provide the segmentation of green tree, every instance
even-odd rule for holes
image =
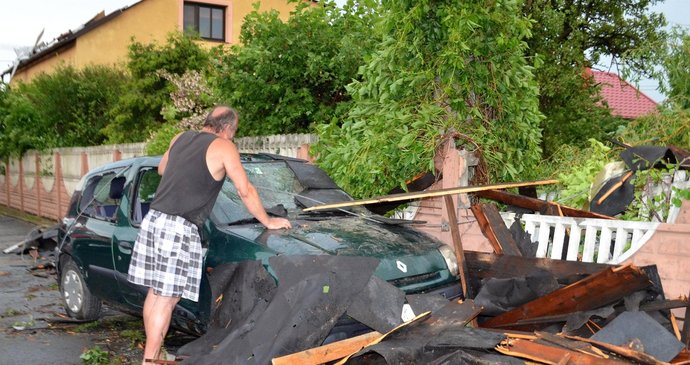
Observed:
[[[209,63],[210,52],[196,43],[197,38],[179,33],[170,34],[165,44],[161,45],[154,43],[145,44],[135,41],[129,46],[129,56],[127,67],[131,79],[117,103],[111,112],[112,121],[105,130],[109,143],[142,142],[154,131],[166,121],[161,113],[163,108],[169,101],[169,95],[173,88],[170,82],[163,77],[160,71],[164,71],[170,74],[181,75],[190,70],[205,71]]]
[[[50,74],[42,73],[28,83],[19,83],[6,91],[4,106],[5,112],[0,112],[3,126],[3,154],[20,154],[29,149],[43,149],[57,147],[88,146],[101,144],[106,140],[103,131],[109,121],[108,112],[122,92],[126,77],[123,71],[104,66],[92,65],[79,69],[63,65]]]
[[[666,44],[663,61],[662,65],[665,71],[665,78],[662,82],[663,88],[668,94],[671,103],[675,104],[677,107],[686,111],[690,111],[690,34],[680,28],[676,27],[673,31]]]
[[[399,0],[383,2],[383,20],[379,28],[383,38],[376,52],[362,69],[363,79],[347,87],[355,102],[343,126],[333,123],[319,127],[320,141],[315,149],[319,156],[319,164],[331,173],[341,185],[358,197],[384,193],[420,172],[433,169],[433,152],[447,138],[461,137],[457,143],[473,148],[477,146],[488,164],[491,179],[501,181],[528,178],[541,155],[539,123],[542,117],[538,110],[537,87],[533,80],[532,69],[523,56],[527,46],[524,40],[530,35],[530,22],[521,15],[517,3],[512,1],[463,1]]]
[[[651,74],[656,59],[654,52],[641,50],[647,49],[646,45],[659,43],[666,36],[662,29],[665,24],[663,15],[649,11],[658,0],[525,0],[522,6],[523,13],[534,21],[533,36],[526,41],[529,45],[528,57],[543,57],[543,66],[535,71],[540,89],[540,109],[546,116],[542,124],[544,137],[544,151],[546,156],[551,155],[564,143],[586,148],[589,138],[603,139],[605,135],[621,124],[622,120],[611,117],[608,110],[601,106],[597,87],[585,75],[585,70],[599,62],[602,55],[611,55],[613,64],[625,69],[644,74]]]
[[[661,58],[662,71],[657,73],[660,83],[661,90],[669,97],[657,113],[638,118],[616,132],[616,137],[628,144],[633,145],[651,144],[658,145],[673,145],[690,150],[690,56],[690,35],[682,29],[675,28],[661,45],[655,44],[650,44],[650,52],[656,52]]]
[[[364,62],[364,57],[371,52],[376,40],[371,34],[372,24],[377,18],[374,1],[349,1],[341,10],[331,1],[320,2],[316,7],[307,2],[291,0],[298,4],[287,21],[281,21],[278,11],[258,12],[258,6],[245,18],[240,37],[241,43],[222,56],[214,82],[222,99],[237,109],[240,114],[242,126],[239,130],[240,135],[259,135],[308,132],[312,125],[341,118],[351,99],[344,87],[357,77],[357,70]]]

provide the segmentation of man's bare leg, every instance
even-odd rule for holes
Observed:
[[[173,310],[180,299],[179,297],[173,297],[161,296],[154,293],[150,287],[144,303],[143,313],[144,317],[144,324],[146,336],[146,342],[144,352],[144,359],[141,364],[145,364],[145,359],[158,359],[163,341],[169,327]]]

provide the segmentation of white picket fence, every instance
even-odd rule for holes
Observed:
[[[530,234],[532,242],[537,242],[536,256],[541,258],[562,259],[573,261],[619,264],[625,261],[641,248],[653,235],[660,223],[656,221],[650,222],[564,217],[534,214],[524,214],[518,217],[525,231]],[[662,189],[666,189],[673,197],[670,186],[682,189],[690,189],[690,175],[685,171],[677,171],[672,179],[659,186],[649,189],[653,193],[658,193]],[[659,214],[666,223],[673,223],[680,209],[672,205],[667,211]],[[512,225],[516,217],[515,213],[501,213],[507,226]]]
[[[645,222],[584,218],[563,217],[533,214],[523,214],[519,218],[526,232],[530,234],[532,242],[538,243],[536,257],[575,261],[617,264],[623,262],[631,256],[649,240],[660,223],[656,222]],[[504,220],[509,227],[515,219],[515,213],[502,213]]]

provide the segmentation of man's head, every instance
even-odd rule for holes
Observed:
[[[232,139],[238,127],[238,115],[236,111],[228,106],[220,105],[213,108],[213,109],[207,116],[203,128],[221,136],[225,133],[227,133],[227,138]]]

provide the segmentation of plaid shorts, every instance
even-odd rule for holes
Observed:
[[[202,249],[197,226],[181,217],[167,214],[151,209],[141,223],[141,228],[134,246],[128,273],[128,280],[133,283],[153,288],[154,293],[163,296],[180,297],[194,301],[198,301],[202,267]]]

